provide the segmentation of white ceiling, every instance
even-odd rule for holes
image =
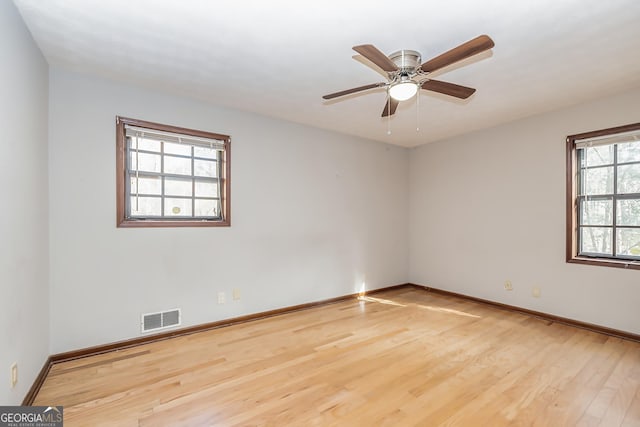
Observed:
[[[215,104],[410,147],[619,92],[640,86],[640,0],[450,0],[446,1],[410,0],[382,3],[346,0],[301,1],[279,0],[179,0],[14,0],[49,64],[206,100]],[[403,102],[389,123],[380,117],[386,97],[383,88],[324,102],[321,95],[384,80],[381,75],[354,58],[353,45],[372,43],[387,55],[402,48],[420,51],[424,61],[481,34],[488,34],[495,42],[494,49],[434,73],[432,77],[478,89],[476,94],[465,101],[421,90],[418,115],[415,100]],[[416,132],[418,116],[420,131]]]

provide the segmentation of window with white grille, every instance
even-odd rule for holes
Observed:
[[[571,172],[568,177],[571,192],[570,199],[571,219],[568,232],[568,239],[571,258],[589,261],[614,261],[619,266],[636,268],[640,259],[640,124],[572,136],[567,139]]]
[[[229,160],[230,140],[229,136],[118,117],[118,226],[202,226],[229,225]]]

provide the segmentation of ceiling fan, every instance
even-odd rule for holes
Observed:
[[[462,99],[466,99],[474,93],[476,89],[442,81],[429,79],[428,75],[437,70],[492,48],[494,44],[493,40],[487,35],[481,35],[428,61],[421,64],[421,53],[411,50],[401,50],[387,56],[374,46],[369,44],[354,46],[353,49],[386,72],[388,81],[370,84],[333,93],[322,96],[327,100],[366,90],[383,87],[387,89],[388,95],[383,112],[382,117],[390,116],[394,114],[400,102],[410,99],[418,92],[418,88],[456,97]]]

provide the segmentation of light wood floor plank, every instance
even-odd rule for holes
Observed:
[[[397,289],[355,301],[347,301],[57,364],[53,366],[33,404],[40,405],[65,405],[65,426],[351,426],[530,426],[572,426],[577,425],[640,426],[640,344],[511,312],[459,298],[410,289]]]

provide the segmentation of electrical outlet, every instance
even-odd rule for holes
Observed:
[[[13,363],[10,367],[10,376],[11,388],[15,387],[18,381],[18,368],[17,363]]]
[[[538,298],[541,296],[541,289],[538,287],[533,287],[532,292],[532,296]]]
[[[236,300],[240,300],[241,296],[241,294],[240,289],[236,288],[233,291],[233,299]]]
[[[504,289],[508,291],[512,291],[513,290],[513,286],[511,281],[508,280],[504,282]]]
[[[218,304],[224,304],[225,302],[225,292],[221,291],[222,292],[218,292]]]

